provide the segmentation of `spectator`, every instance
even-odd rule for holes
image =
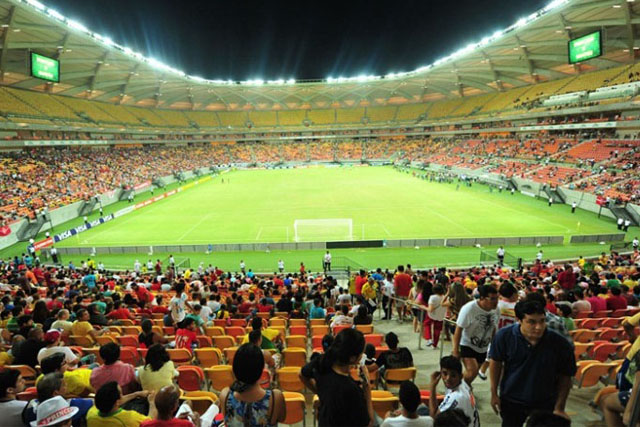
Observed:
[[[453,356],[460,358],[465,368],[464,380],[470,385],[478,374],[479,368],[486,359],[488,349],[498,324],[499,317],[496,309],[498,301],[498,291],[490,285],[484,285],[478,288],[479,300],[468,302],[461,310],[457,320],[457,325],[453,340]]]
[[[18,351],[14,353],[14,359],[13,363],[17,365],[27,365],[34,368],[39,365],[38,356],[39,352],[46,345],[42,338],[44,334],[40,327],[35,327],[28,332],[28,337],[25,342],[21,344]]]
[[[23,422],[28,425],[32,422],[36,420],[38,407],[40,406],[40,402],[44,402],[56,396],[64,397],[68,393],[64,379],[63,374],[58,372],[54,372],[46,375],[38,382],[37,389],[37,398],[29,402],[26,408],[23,412]],[[72,398],[67,401],[70,406],[79,410],[72,416],[72,422],[74,427],[78,427],[85,424],[85,417],[89,410],[94,404],[93,399],[81,398]]]
[[[137,385],[134,368],[132,365],[123,362],[119,360],[120,356],[120,347],[114,343],[106,343],[100,347],[99,353],[105,364],[92,370],[90,381],[92,387],[97,390],[106,383],[112,381],[116,381],[124,393],[127,394],[133,391]]]
[[[48,374],[57,372],[63,374],[67,391],[70,395],[79,396],[86,396],[94,391],[90,383],[90,376],[92,371],[88,369],[83,369],[67,370],[67,367],[64,353],[55,353],[42,360],[41,367],[42,374],[36,380],[36,386],[41,379]]]
[[[539,301],[526,300],[516,305],[516,313],[519,323],[501,329],[496,335],[491,346],[490,365],[491,389],[491,404],[495,412],[500,414],[504,426],[522,426],[529,414],[536,410],[551,411],[566,418],[565,405],[571,385],[571,378],[576,374],[576,364],[572,346],[562,336],[547,328],[544,307]]]
[[[358,308],[357,314],[353,319],[353,325],[368,325],[372,324],[373,320],[372,316],[369,312],[367,308],[367,303],[362,303]]]
[[[410,381],[403,381],[400,386],[399,393],[399,399],[402,406],[401,410],[395,411],[394,416],[387,416],[380,427],[392,427],[396,426],[411,427],[433,427],[433,419],[429,416],[418,416],[417,409],[421,402],[421,396],[420,391],[416,385]]]
[[[76,318],[77,319],[73,324],[71,329],[72,335],[85,337],[89,339],[92,343],[96,343],[96,337],[100,335],[89,321],[90,317],[89,312],[85,309],[78,309]]]
[[[175,348],[183,348],[187,349],[191,352],[197,343],[197,327],[193,318],[189,317],[185,317],[185,319],[180,323],[179,328],[176,332],[175,341]]]
[[[368,373],[367,369],[360,365],[361,381],[357,382],[351,377],[351,366],[358,364],[361,359],[365,345],[364,337],[361,332],[353,329],[346,329],[339,332],[330,348],[324,355],[315,359],[302,368],[300,378],[309,391],[318,395],[319,399],[318,420],[320,426],[368,426],[375,418],[372,404]]]
[[[590,302],[584,298],[584,293],[581,289],[577,289],[573,291],[576,301],[572,303],[572,308],[575,313],[592,311]]]
[[[445,356],[440,361],[440,370],[431,374],[429,405],[429,413],[436,417],[441,413],[453,409],[457,408],[461,409],[469,420],[468,427],[480,427],[480,421],[473,394],[469,385],[463,380],[462,369],[462,365],[459,359],[453,356]],[[442,402],[438,407],[437,398],[437,386],[441,378],[446,389],[445,395]]]
[[[71,406],[65,399],[60,396],[56,396],[42,402],[38,407],[36,420],[32,425],[39,427],[46,427],[50,426],[61,427],[68,427],[72,425],[72,419],[76,416],[80,409]]]
[[[403,264],[397,267],[397,273],[394,279],[394,290],[396,297],[396,305],[398,312],[399,319],[401,323],[404,321],[405,305],[406,302],[413,284],[411,276],[405,273]]]
[[[153,391],[157,391],[166,386],[173,384],[173,381],[178,375],[173,363],[170,359],[169,355],[165,348],[160,344],[155,344],[148,349],[145,361],[145,365],[137,368],[138,377],[143,390]]]
[[[62,335],[60,331],[51,328],[44,336],[45,347],[39,350],[37,357],[38,364],[42,363],[42,360],[52,354],[60,352],[66,355],[65,356],[66,364],[70,367],[74,367],[79,364],[80,360],[69,347],[60,345]]]
[[[621,309],[627,309],[627,300],[621,296],[622,292],[621,287],[610,287],[609,290],[610,295],[606,300],[606,309],[614,311]]]
[[[262,335],[262,342],[261,349],[277,349],[276,344],[284,342],[281,331],[275,329],[269,328],[263,328],[263,320],[259,317],[254,317],[251,321],[251,326],[252,330],[260,330]],[[247,334],[242,340],[242,344],[249,342]]]
[[[353,318],[348,315],[349,310],[347,305],[342,305],[338,313],[333,316],[330,326],[332,329],[336,326],[353,326]]]
[[[218,407],[213,403],[202,416],[193,412],[189,399],[180,406],[180,391],[176,386],[166,386],[159,390],[155,397],[155,404],[157,412],[156,419],[142,422],[140,427],[208,427],[212,425],[214,419],[219,411]]]
[[[263,389],[258,382],[262,374],[265,364],[262,350],[254,344],[248,343],[239,347],[233,361],[233,370],[235,381],[231,387],[224,388],[220,395],[220,407],[227,426],[245,425],[260,426],[274,425],[279,422],[283,422],[286,416],[286,408],[283,393],[279,390]]]
[[[446,308],[443,304],[445,295],[445,291],[443,285],[438,284],[433,287],[433,294],[429,296],[427,303],[426,314],[424,318],[424,336],[427,346],[431,346],[435,349],[437,349],[440,335],[443,325],[444,318],[446,314]],[[419,297],[421,299],[423,294],[421,293]]]
[[[466,427],[472,422],[470,418],[459,408],[451,409],[439,413],[434,419],[434,427]]]
[[[116,426],[139,427],[142,422],[155,418],[157,415],[155,407],[154,396],[147,391],[140,391],[123,396],[121,388],[116,381],[106,382],[96,393],[95,398],[95,404],[89,411],[86,418],[87,422],[87,427],[105,427]],[[149,404],[149,417],[134,411],[120,408],[128,402],[139,397],[148,398]]]
[[[310,319],[324,319],[326,316],[326,312],[322,306],[322,302],[320,298],[315,298],[314,301],[312,309],[310,311]]]
[[[6,369],[0,372],[0,412],[2,415],[2,425],[8,427],[23,427],[22,413],[27,403],[26,401],[17,400],[17,395],[25,390],[25,382],[18,370]]]
[[[389,348],[389,350],[382,352],[376,360],[376,364],[378,368],[383,370],[388,369],[394,369],[412,367],[413,365],[413,358],[409,349],[405,347],[398,347],[399,340],[397,336],[394,332],[390,332],[385,335],[385,342]]]
[[[168,344],[168,339],[154,331],[153,330],[153,322],[149,319],[144,319],[141,323],[142,332],[139,334],[138,339],[141,347],[146,348],[150,348],[154,344]]]

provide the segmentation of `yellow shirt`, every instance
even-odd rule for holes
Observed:
[[[582,258],[578,260],[578,266],[581,268],[579,269],[584,269],[584,264],[585,266],[586,260]]]
[[[191,273],[192,274],[190,269],[187,269],[184,273],[184,277],[185,279],[189,279],[191,277]]]
[[[93,337],[88,333],[95,328],[87,321],[74,321],[72,325],[71,330],[72,335],[85,336],[94,342]]]
[[[173,384],[173,380],[176,373],[174,365],[172,361],[168,361],[157,371],[152,371],[150,366],[142,366],[138,367],[138,376],[143,390],[157,391],[166,386]]]
[[[9,365],[12,363],[13,359],[13,358],[9,353],[2,351],[4,352],[0,352],[0,367],[1,367],[5,365]]]
[[[89,392],[94,392],[94,390],[90,383],[91,369],[82,368],[80,369],[76,369],[72,371],[65,371],[64,375],[64,379],[68,395],[81,396],[85,390],[89,390]],[[45,376],[41,373],[36,380],[36,387],[40,380]]]
[[[261,331],[263,336],[268,339],[272,342],[280,335],[279,331],[274,329],[266,328]],[[244,344],[248,342],[248,335],[244,335],[243,339],[241,344]]]
[[[119,409],[109,414],[101,414],[97,408],[94,405],[88,412],[86,417],[87,427],[112,427],[116,426],[137,427],[144,421],[150,420],[150,418],[135,411],[129,410]]]
[[[374,299],[376,296],[376,291],[368,282],[363,285],[362,290],[362,296],[366,298],[367,299]]]

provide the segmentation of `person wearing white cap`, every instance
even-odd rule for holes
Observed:
[[[66,427],[71,426],[72,418],[79,410],[77,407],[71,407],[67,401],[61,396],[55,396],[39,404],[37,410],[37,420],[30,423],[31,427]]]

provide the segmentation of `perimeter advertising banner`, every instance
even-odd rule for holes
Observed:
[[[112,214],[96,219],[74,228],[68,230],[62,233],[57,234],[52,237],[33,243],[36,251],[52,246],[53,244],[78,234],[95,227],[99,226],[116,218],[125,215],[138,209],[142,208],[192,187],[200,183],[210,180],[212,176],[207,176],[175,189],[154,197],[143,202],[138,203],[132,206],[128,206]],[[144,183],[144,185],[149,185],[149,183]]]

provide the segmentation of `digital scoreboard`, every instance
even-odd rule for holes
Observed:
[[[48,81],[56,83],[60,81],[60,63],[58,60],[51,58],[32,52],[30,53],[30,70],[31,76]]]
[[[568,44],[568,55],[570,64],[574,64],[598,57],[602,55],[602,31],[599,30],[583,36],[569,41]]]

